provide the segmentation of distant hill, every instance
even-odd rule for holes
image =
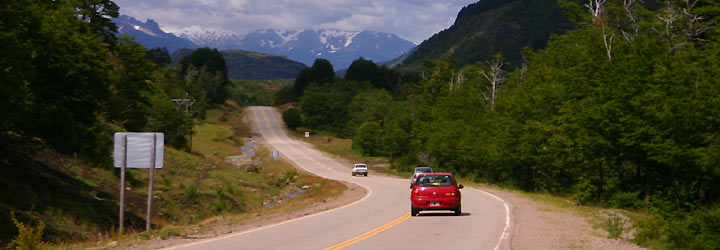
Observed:
[[[228,67],[228,72],[229,78],[236,79],[259,80],[269,80],[278,79],[295,78],[299,71],[307,67],[306,65],[283,57],[260,53],[238,50],[227,50],[221,52],[225,59]],[[190,49],[181,49],[171,54],[172,61],[171,65],[177,65],[183,57],[190,54],[194,51]]]
[[[305,64],[291,60],[285,57],[275,56],[266,54],[237,50],[221,51],[226,60],[228,67],[228,73],[230,78],[236,79],[265,80],[291,78],[295,78],[301,70],[307,67]]]
[[[129,36],[135,37],[135,41],[143,45],[148,49],[160,47],[166,47],[171,54],[179,49],[186,48],[193,49],[199,47],[189,40],[175,36],[174,34],[165,32],[160,28],[158,23],[151,19],[146,20],[146,22],[142,22],[132,17],[124,15],[122,15],[117,18],[111,19],[118,25],[118,34],[125,34]]]
[[[455,57],[457,64],[461,66],[489,59],[495,54],[500,53],[513,65],[518,65],[521,60],[521,49],[526,46],[535,49],[544,48],[551,34],[560,34],[574,26],[564,15],[556,0],[482,0],[464,7],[459,13],[455,22],[451,27],[436,34],[417,46],[416,50],[408,55],[403,62],[403,66],[420,65],[425,58],[434,60],[451,56]]]

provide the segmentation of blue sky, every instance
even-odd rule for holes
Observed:
[[[436,33],[451,26],[461,8],[478,0],[371,0],[367,1],[353,0],[183,0],[152,0],[148,1],[132,0],[114,0],[120,7],[121,14],[132,16],[143,21],[149,18],[158,22],[165,31],[176,33],[186,29],[210,29],[234,33],[246,33],[260,29],[333,29],[359,31],[367,30],[393,33],[412,42],[419,43]]]

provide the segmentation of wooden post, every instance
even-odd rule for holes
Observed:
[[[123,162],[121,167],[120,180],[120,187],[119,210],[119,234],[121,235],[123,234],[124,216],[124,202],[125,180],[125,170],[127,166],[127,135],[123,135]]]
[[[157,134],[153,132],[153,144],[151,152],[152,152],[151,159],[151,163],[149,173],[149,179],[148,196],[147,203],[146,224],[146,231],[150,234],[151,226],[151,211],[153,195],[153,179],[156,157],[156,146]]]

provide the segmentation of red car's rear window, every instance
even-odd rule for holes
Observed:
[[[442,186],[454,186],[455,184],[451,176],[447,175],[428,175],[426,176],[421,176],[417,179],[416,184],[416,185],[421,187]]]

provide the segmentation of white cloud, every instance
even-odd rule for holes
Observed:
[[[373,0],[367,1],[345,0],[266,0],[262,1],[242,0],[158,0],[148,1],[126,0],[115,0],[121,8],[121,14],[132,16],[142,21],[148,18],[156,20],[166,31],[177,32],[191,26],[195,26],[235,33],[246,33],[261,29],[273,28],[284,29],[311,29],[326,28],[346,30],[368,30],[392,33],[414,42],[419,43],[451,25],[461,8],[478,0]]]

